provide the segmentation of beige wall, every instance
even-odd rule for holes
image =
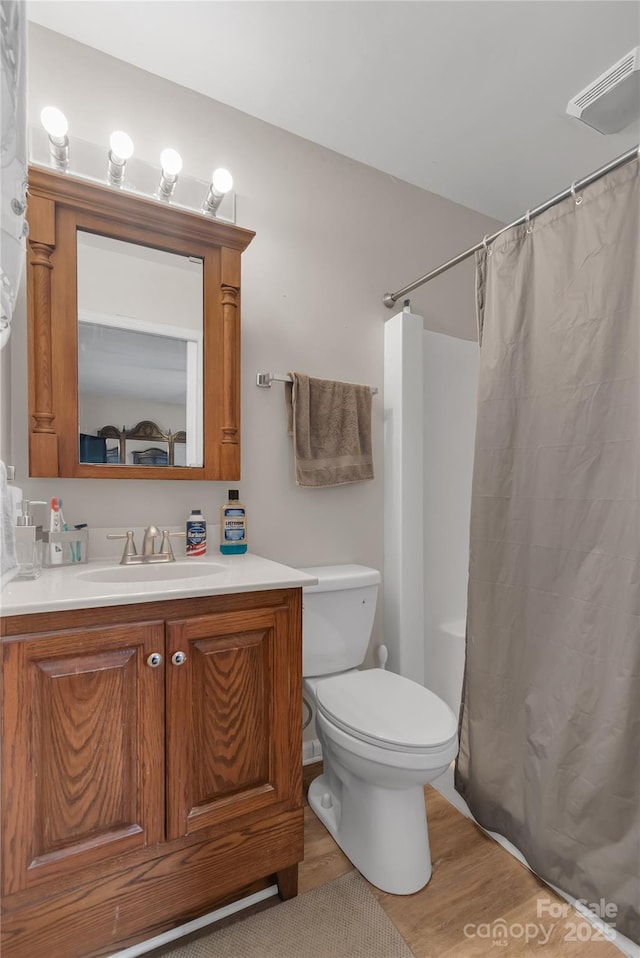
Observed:
[[[494,230],[495,222],[464,208],[34,25],[30,25],[29,70],[29,115],[33,123],[46,103],[58,105],[68,116],[71,135],[106,146],[111,129],[122,128],[132,134],[138,157],[155,163],[162,148],[170,144],[182,152],[185,174],[206,180],[215,166],[227,166],[234,174],[237,196],[237,222],[258,234],[243,257],[242,330],[242,481],[238,484],[250,518],[250,550],[295,565],[359,562],[383,568],[383,396],[374,398],[373,428],[376,480],[327,490],[303,490],[294,485],[290,441],[285,431],[283,386],[256,388],[256,372],[298,370],[316,376],[383,385],[383,323],[392,314],[380,303],[383,293],[400,287]],[[66,520],[108,526],[182,523],[192,507],[201,508],[210,522],[216,522],[220,504],[226,500],[227,483],[158,482],[26,479],[26,362],[24,305],[15,319],[12,343],[12,454],[21,484],[31,498],[64,497]],[[412,311],[425,316],[425,325],[471,339],[475,334],[473,268],[468,262],[412,296]],[[381,129],[392,127],[391,117],[381,119]],[[403,150],[401,131],[397,133],[397,150]]]

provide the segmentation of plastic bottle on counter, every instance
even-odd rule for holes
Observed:
[[[37,504],[46,505],[46,502],[38,501],[21,500],[20,506],[21,510],[21,515],[17,517],[14,531],[15,539],[16,557],[18,568],[16,579],[35,579],[39,577],[42,569],[42,527],[35,525],[31,512],[31,506]]]
[[[220,552],[228,555],[237,554],[247,553],[247,515],[245,506],[239,502],[239,491],[231,489],[228,494],[229,500],[220,510]]]
[[[64,520],[61,509],[62,504],[62,500],[54,496],[50,501],[50,510],[49,531],[52,533],[64,532]],[[51,542],[48,547],[49,551],[48,561],[51,566],[62,564],[64,551],[61,542]]]
[[[206,555],[206,523],[200,509],[193,509],[186,522],[186,557],[199,557]]]

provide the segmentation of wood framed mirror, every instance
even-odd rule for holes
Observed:
[[[27,261],[30,476],[47,477],[151,479],[240,480],[240,257],[255,233],[213,218],[65,174],[33,166],[29,168]],[[144,421],[155,425],[146,447],[136,430]],[[109,429],[112,425],[118,437],[111,443]]]

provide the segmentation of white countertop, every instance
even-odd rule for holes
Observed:
[[[0,615],[5,616],[140,603],[153,601],[299,587],[317,584],[316,578],[298,570],[250,553],[233,557],[215,553],[201,558],[182,558],[173,563],[160,563],[145,567],[155,578],[151,581],[135,581],[135,576],[142,566],[120,566],[117,560],[110,559],[43,570],[37,580],[11,580],[0,592]],[[113,575],[122,579],[116,582],[94,581],[94,577]],[[186,577],[176,577],[183,569]],[[197,574],[206,570],[208,575]],[[165,569],[168,577],[162,577]]]

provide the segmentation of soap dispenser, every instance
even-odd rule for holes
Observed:
[[[16,556],[18,565],[16,578],[29,579],[35,579],[40,576],[42,569],[42,537],[43,531],[41,526],[36,526],[30,511],[32,505],[47,505],[41,501],[30,501],[25,499],[20,502],[21,514],[16,518],[15,537]]]

